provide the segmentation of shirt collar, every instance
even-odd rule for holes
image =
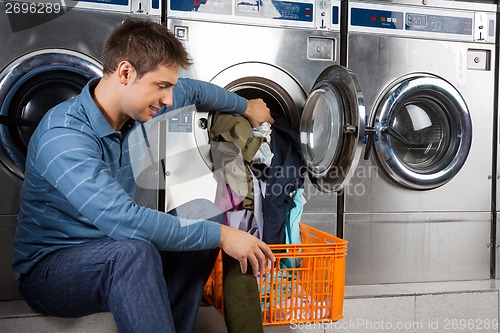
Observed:
[[[92,127],[96,134],[100,137],[104,137],[120,132],[113,129],[113,128],[104,116],[94,101],[91,93],[95,88],[100,80],[100,78],[91,79],[83,89],[81,95],[82,99],[82,103],[89,119]],[[132,128],[136,121],[130,118],[124,125],[122,129],[122,134],[124,135]]]

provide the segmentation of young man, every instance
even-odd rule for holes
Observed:
[[[129,20],[116,28],[106,42],[103,52],[104,77],[89,82],[80,95],[53,108],[40,122],[29,144],[21,206],[15,238],[13,270],[20,283],[20,293],[34,309],[47,314],[64,317],[77,317],[103,311],[111,311],[120,332],[193,332],[204,284],[214,263],[218,247],[239,261],[242,273],[251,268],[255,274],[264,268],[268,259],[275,260],[267,245],[255,237],[220,224],[225,220],[212,204],[202,200],[181,206],[169,214],[138,206],[134,201],[135,184],[128,155],[127,134],[138,123],[150,121],[157,114],[191,104],[218,111],[244,115],[255,126],[264,121],[274,122],[262,100],[246,100],[221,88],[199,81],[178,78],[179,68],[186,68],[191,63],[182,45],[164,26],[150,22]]]

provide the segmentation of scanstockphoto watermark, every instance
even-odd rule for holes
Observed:
[[[180,161],[195,161],[200,159],[200,152],[198,148],[190,148],[169,156],[163,164],[153,158],[149,158],[147,153],[143,151],[133,151],[131,154],[141,156],[133,159],[132,164],[136,178],[137,185],[142,188],[156,188],[160,184],[178,185],[184,183],[191,183],[208,175],[212,175],[214,179],[227,178],[235,179],[234,166],[238,161],[244,171],[244,161],[242,156],[235,156],[236,163],[225,165],[220,165],[215,170],[208,167],[192,168]],[[378,168],[374,166],[358,166],[354,173],[355,182],[348,182],[334,191],[326,191],[322,189],[332,187],[323,180],[317,180],[314,184],[310,181],[305,181],[300,187],[304,187],[304,198],[308,200],[319,197],[345,194],[347,196],[363,196],[367,194],[367,184],[374,177],[378,177]],[[253,176],[259,179],[272,179],[276,180],[267,185],[266,194],[277,196],[284,194],[291,194],[299,185],[298,177],[307,177],[307,167],[283,166],[253,170]],[[239,175],[242,176],[240,182],[246,182],[246,173],[242,171]],[[170,181],[161,183],[154,179],[164,177]],[[339,168],[332,172],[340,175],[345,172]],[[290,182],[281,182],[280,179],[288,179]],[[140,145],[135,144],[134,149]]]
[[[364,196],[369,190],[371,181],[379,176],[379,169],[373,165],[345,166],[327,165],[311,168],[301,163],[282,165],[259,163],[248,166],[243,153],[235,143],[215,141],[201,145],[195,130],[195,126],[191,122],[196,111],[195,106],[188,106],[167,113],[137,127],[128,134],[129,156],[137,186],[143,189],[154,190],[172,188],[178,185],[187,184],[195,187],[199,184],[204,184],[208,178],[226,181],[233,184],[237,183],[244,184],[248,181],[250,170],[252,178],[266,182],[265,193],[275,196],[290,195],[299,187],[304,187],[304,196],[307,201],[314,198],[342,194],[349,196]],[[170,126],[171,122],[177,124],[180,118],[190,119],[184,127]],[[244,197],[252,186],[246,187],[238,187],[238,195]]]
[[[66,13],[76,6],[79,1],[59,0],[43,0],[23,1],[5,0],[1,2],[1,9],[8,17],[11,28],[14,33],[33,28],[44,24]]]
[[[358,332],[374,331],[387,332],[392,331],[397,332],[406,331],[410,332],[427,331],[432,331],[441,332],[445,331],[454,332],[462,332],[498,330],[500,322],[496,319],[482,318],[447,318],[431,319],[420,321],[400,321],[372,320],[364,318],[357,319],[350,319],[333,322],[326,320],[319,322],[298,322],[292,319],[290,326],[290,330],[312,330],[314,329],[325,330],[329,329],[334,330],[340,330]]]
[[[362,196],[366,195],[369,189],[368,184],[374,179],[379,178],[379,168],[374,165],[365,166],[357,166],[351,173],[340,167],[335,167],[331,169],[330,174],[334,176],[334,179],[340,179],[344,180],[341,186],[338,183],[330,184],[328,179],[316,179],[310,178],[304,185],[304,194],[307,200],[320,196],[343,195],[348,197],[353,196]]]
[[[409,321],[407,322],[399,321],[401,322],[396,322],[381,320],[375,320],[363,319],[351,319],[333,322],[326,320],[319,322],[297,322],[291,321],[290,326],[291,330],[309,330],[316,329],[347,330],[363,332],[368,331],[379,331],[383,332],[392,331],[415,331],[422,330],[427,327],[424,322],[417,321],[413,322]]]

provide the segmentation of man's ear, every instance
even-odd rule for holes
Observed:
[[[135,74],[135,69],[131,63],[127,61],[123,61],[118,64],[116,72],[117,75],[121,84],[126,85],[130,82],[132,82],[134,74]]]

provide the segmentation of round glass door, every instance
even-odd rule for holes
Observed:
[[[316,83],[304,106],[300,126],[301,151],[308,166],[309,178],[314,185],[322,191],[327,192],[338,191],[344,188],[352,176],[359,160],[363,143],[361,139],[364,134],[364,102],[361,90],[355,76],[346,68],[339,66],[332,66],[323,72]]]
[[[2,89],[0,93],[0,160],[13,172],[20,178],[24,178],[24,165],[29,141],[36,127],[46,112],[54,106],[80,93],[82,89],[91,78],[102,76],[102,66],[94,59],[73,51],[57,49],[37,51],[24,56],[13,62],[0,73],[0,85]]]
[[[465,102],[457,90],[447,82],[440,78],[427,74],[413,74],[402,78],[390,86],[377,105],[373,124],[376,132],[374,141],[377,159],[386,175],[398,184],[411,189],[424,190],[438,187],[449,181],[458,172],[465,162],[470,148],[472,135],[472,126],[469,112]]]

